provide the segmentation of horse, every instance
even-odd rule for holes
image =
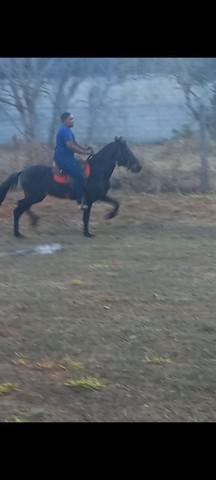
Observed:
[[[85,187],[86,207],[83,212],[83,230],[84,236],[90,238],[94,236],[89,231],[89,222],[91,209],[94,202],[101,201],[111,204],[114,208],[106,215],[105,219],[110,219],[116,216],[120,205],[118,201],[107,195],[110,185],[110,178],[116,166],[122,166],[134,173],[138,173],[142,168],[138,160],[128,146],[125,140],[121,137],[115,137],[114,141],[104,146],[101,150],[94,154],[89,156],[85,163],[86,181]],[[52,167],[41,165],[32,165],[12,174],[0,185],[0,205],[2,204],[8,192],[17,188],[19,180],[25,195],[24,198],[17,202],[17,206],[14,210],[14,236],[20,238],[24,238],[19,229],[19,222],[21,215],[25,212],[29,215],[32,226],[36,225],[40,218],[31,211],[31,206],[42,201],[48,195],[60,198],[67,198],[71,200],[75,200],[75,196],[71,182],[71,178],[65,175],[61,178]]]

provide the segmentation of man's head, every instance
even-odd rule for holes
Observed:
[[[69,128],[73,127],[74,123],[74,119],[73,115],[72,115],[68,112],[64,112],[61,116],[61,120],[65,126],[69,127]]]

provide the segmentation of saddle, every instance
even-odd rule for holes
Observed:
[[[61,185],[66,185],[70,183],[73,177],[64,172],[64,171],[57,166],[55,162],[53,162],[53,170],[52,168],[53,176],[53,181]],[[90,167],[90,165],[87,159],[84,165],[84,174],[87,179],[89,177],[91,172]]]
[[[72,177],[67,174],[54,163],[53,164],[53,170],[52,168],[53,178],[54,182],[55,182],[62,185],[66,185],[70,183]]]

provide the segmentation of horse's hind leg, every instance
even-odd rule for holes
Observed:
[[[31,204],[27,198],[21,199],[23,200],[18,201],[17,206],[14,210],[14,234],[16,237],[23,238],[23,235],[20,234],[19,227],[19,220],[22,214],[26,211],[31,207]]]
[[[32,205],[33,204],[41,202],[45,197],[46,195],[41,196],[37,198],[35,198],[25,197],[25,198],[19,201],[18,202],[17,206],[14,210],[14,234],[16,237],[23,238],[23,235],[20,234],[19,227],[19,220],[23,213],[28,211]]]
[[[33,212],[32,212],[30,208],[26,211],[26,213],[29,217],[30,219],[30,223],[32,227],[34,227],[38,224],[40,217]]]

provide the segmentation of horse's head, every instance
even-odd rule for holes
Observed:
[[[125,140],[121,137],[115,137],[116,152],[117,158],[117,163],[119,166],[123,166],[130,170],[131,172],[136,173],[140,172],[142,168],[142,167],[140,163],[128,146]]]

